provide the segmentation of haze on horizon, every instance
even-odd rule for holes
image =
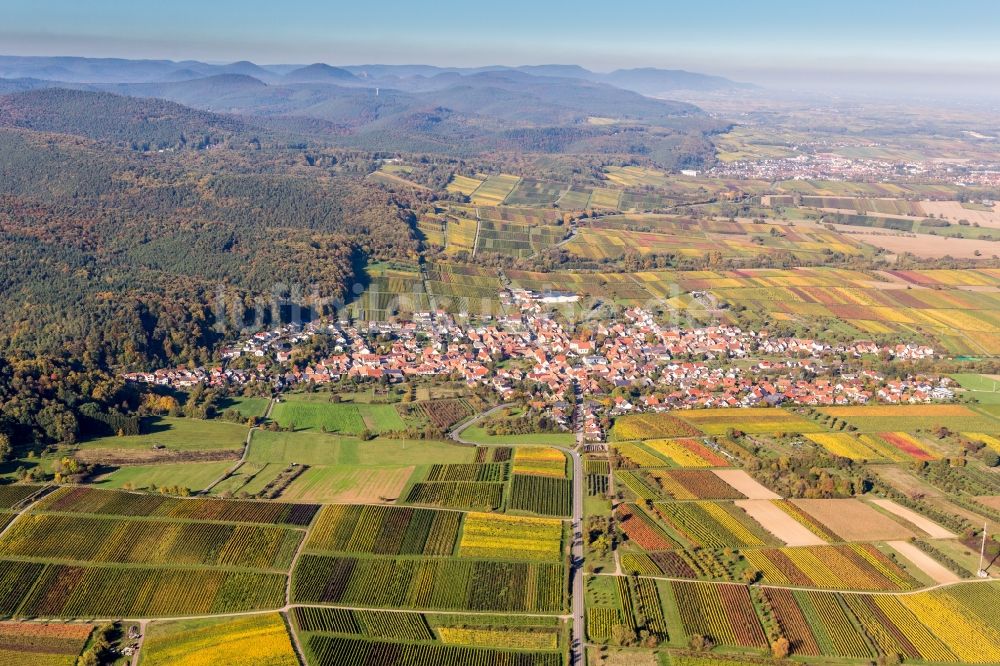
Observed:
[[[849,0],[817,9],[787,0],[753,3],[719,0],[708,7],[641,0],[626,0],[613,7],[591,0],[538,3],[510,0],[499,10],[448,0],[432,4],[387,0],[376,5],[306,1],[223,0],[209,3],[181,0],[171,3],[53,0],[39,0],[4,8],[4,25],[0,27],[0,53],[6,55],[75,56],[220,61],[250,60],[259,64],[324,62],[337,65],[375,63],[468,66],[566,63],[601,71],[634,67],[680,68],[768,86],[835,91],[859,90],[907,93],[963,93],[983,97],[1000,88],[1000,42],[995,38],[1000,22],[1000,4],[986,0],[864,2]]]

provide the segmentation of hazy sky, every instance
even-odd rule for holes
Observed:
[[[880,78],[886,73],[913,73],[995,79],[1000,71],[1000,2],[993,0],[844,0],[822,3],[799,0],[689,2],[616,0],[505,0],[501,2],[393,0],[361,2],[277,0],[0,0],[0,54],[114,56],[227,61],[246,59],[261,63],[422,63],[448,65],[575,63],[599,70],[639,66],[685,68],[761,82],[795,72],[799,78],[841,72]]]

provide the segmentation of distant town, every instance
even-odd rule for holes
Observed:
[[[726,178],[775,181],[812,179],[859,182],[882,182],[889,180],[905,182],[909,177],[920,182],[934,181],[963,186],[990,187],[1000,186],[1000,164],[993,162],[959,162],[922,161],[902,164],[896,161],[844,157],[833,152],[804,152],[794,157],[769,159],[741,160],[719,164],[706,171],[707,176]]]

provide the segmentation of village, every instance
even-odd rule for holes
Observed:
[[[444,378],[466,382],[469,387],[488,386],[505,402],[520,394],[530,396],[533,406],[547,411],[556,423],[568,428],[572,414],[565,401],[567,395],[584,395],[582,415],[587,440],[601,440],[600,414],[613,416],[629,412],[718,407],[776,406],[781,404],[816,405],[924,403],[953,400],[952,379],[920,375],[892,380],[855,362],[863,358],[909,361],[934,358],[933,348],[915,344],[880,346],[865,340],[837,346],[809,339],[770,336],[767,331],[748,331],[732,326],[682,328],[661,325],[651,313],[639,308],[626,309],[618,320],[592,322],[571,332],[545,310],[538,294],[517,293],[518,314],[462,325],[446,312],[420,313],[406,321],[353,323],[344,320],[290,325],[256,333],[222,351],[223,362],[212,368],[178,368],[125,374],[129,381],[183,390],[199,384],[236,390],[254,381],[276,392],[303,385],[331,385],[342,381],[396,383],[413,378]],[[334,351],[322,358],[301,357],[295,351],[319,335],[329,336]]]

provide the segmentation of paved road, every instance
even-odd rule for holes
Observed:
[[[571,604],[573,623],[571,639],[571,665],[582,666],[585,662],[585,640],[584,601],[585,597],[583,567],[584,563],[583,520],[584,516],[583,503],[584,488],[583,490],[584,477],[582,457],[577,449],[569,452],[573,459],[573,493],[571,567]],[[578,448],[583,442],[582,428],[578,433]]]
[[[289,571],[286,579],[285,600],[285,604],[283,612],[287,615],[292,605],[291,599],[292,595],[292,580],[295,569],[303,550],[311,535],[311,527],[307,527],[304,535],[297,549],[289,566]],[[288,624],[289,631],[294,647],[299,659],[300,663],[306,664],[306,655],[294,622],[289,621]]]
[[[449,437],[459,443],[469,445],[476,445],[476,442],[470,441],[462,438],[461,434],[468,428],[474,425],[497,412],[507,408],[515,406],[514,403],[506,403],[494,407],[489,410],[478,415],[473,418],[462,423],[449,432]]]
[[[11,530],[20,517],[39,501],[55,490],[57,486],[44,485],[39,490],[28,496],[18,504],[21,504],[20,508],[16,509],[13,518],[0,531],[0,538],[9,530]]]
[[[571,530],[570,593],[572,623],[570,649],[570,666],[583,666],[586,662],[584,554],[584,476],[582,451],[585,441],[584,437],[582,413],[582,401],[578,386],[574,385],[575,404],[573,415],[576,444],[574,448],[559,447],[571,456],[573,465],[572,502]]]
[[[571,456],[573,463],[573,495],[571,525],[571,557],[570,576],[571,616],[573,624],[571,638],[571,666],[582,666],[585,662],[585,626],[584,583],[583,568],[584,564],[583,525],[584,511],[583,507],[584,485],[583,459],[580,452],[584,441],[582,420],[579,416],[581,407],[578,395],[575,415],[577,443],[575,448],[549,445],[564,451]],[[513,405],[502,404],[482,413],[460,425],[449,433],[449,437],[455,441],[464,444],[476,444],[461,437],[465,430],[493,414]]]

